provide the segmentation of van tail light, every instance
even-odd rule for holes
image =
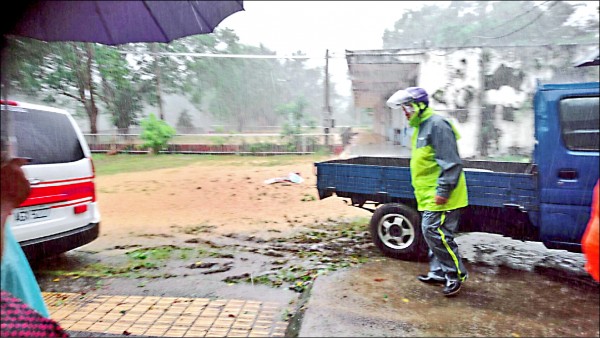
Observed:
[[[74,207],[74,214],[80,214],[86,212],[88,208],[86,203],[83,205],[79,205]]]

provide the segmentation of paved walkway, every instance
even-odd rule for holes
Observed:
[[[280,319],[283,308],[282,304],[230,299],[187,298],[175,297],[124,296],[88,294],[43,292],[44,298],[49,309],[51,318],[59,322],[65,330],[103,334],[167,337],[223,337],[227,336],[244,337],[284,337],[287,323]]]

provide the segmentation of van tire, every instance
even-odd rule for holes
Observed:
[[[374,211],[370,221],[370,234],[375,245],[384,255],[395,259],[406,260],[420,260],[427,257],[427,246],[422,234],[421,227],[421,218],[418,211],[405,205],[397,203],[389,203],[381,206]]]

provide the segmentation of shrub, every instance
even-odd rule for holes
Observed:
[[[151,113],[147,118],[141,121],[141,125],[143,130],[140,137],[144,142],[143,147],[147,147],[151,148],[154,154],[158,154],[160,150],[164,149],[167,146],[168,142],[176,133],[175,129],[162,120],[157,119],[155,115]]]

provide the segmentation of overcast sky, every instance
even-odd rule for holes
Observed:
[[[343,57],[344,50],[371,49],[381,49],[384,29],[392,29],[394,24],[401,16],[405,9],[418,9],[424,5],[435,4],[446,7],[451,1],[243,1],[245,11],[235,13],[223,21],[219,26],[233,29],[240,38],[242,43],[258,46],[261,42],[270,49],[284,55],[300,50],[308,54],[324,55],[326,49]],[[591,4],[588,12],[598,5],[598,1],[570,1]],[[535,1],[539,4],[546,1]]]
[[[308,54],[324,55],[326,48],[343,54],[344,49],[382,49],[382,35],[385,28],[391,29],[393,25],[401,16],[403,10],[410,7],[419,8],[425,1],[244,1],[245,11],[236,13],[224,20],[219,26],[233,29],[240,38],[242,43],[257,45],[261,42],[270,49],[275,51],[279,54],[288,54],[300,50]]]

